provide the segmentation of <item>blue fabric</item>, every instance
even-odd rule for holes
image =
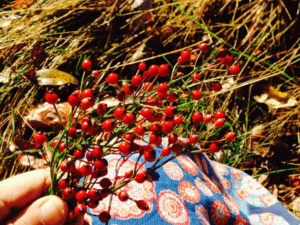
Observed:
[[[167,224],[186,225],[191,224],[242,225],[246,224],[265,225],[277,225],[300,224],[299,221],[262,186],[248,175],[238,170],[215,162],[207,158],[206,154],[193,154],[179,156],[153,172],[148,180],[141,184],[134,181],[131,182],[118,191],[126,190],[131,198],[138,200],[142,199],[146,201],[151,208],[147,211],[139,210],[134,201],[129,200],[123,203],[115,195],[111,199],[110,196],[101,201],[98,207],[89,211],[97,215],[103,211],[107,211],[111,202],[110,213],[112,218],[108,223],[116,225]],[[138,158],[138,154],[134,154],[127,160],[121,158],[117,156],[110,156],[106,157],[109,163],[107,177],[114,181],[116,176],[122,176],[127,171],[133,169]],[[86,216],[88,223],[95,225],[102,224],[97,217]],[[144,161],[143,156],[139,161],[138,166],[141,166],[141,171],[151,167],[153,163],[140,164]],[[162,148],[155,148],[158,157]],[[169,157],[164,157],[161,162],[163,162],[172,156],[172,152]],[[95,187],[101,187],[97,185]]]

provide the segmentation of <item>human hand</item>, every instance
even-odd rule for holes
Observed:
[[[51,185],[50,171],[47,169],[38,170],[29,172],[15,176],[0,182],[0,224],[12,224],[17,225],[22,224],[38,225],[36,224],[55,225],[61,225],[65,223],[68,213],[68,208],[65,202],[60,198],[56,196],[43,196]],[[76,225],[83,224],[83,217],[75,223],[71,223]]]

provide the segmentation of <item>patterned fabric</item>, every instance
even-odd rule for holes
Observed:
[[[115,225],[166,224],[185,225],[202,224],[207,225],[211,224],[222,225],[277,225],[300,224],[298,220],[261,185],[248,175],[238,170],[218,163],[211,160],[204,154],[193,154],[191,155],[182,155],[168,162],[151,174],[151,178],[141,184],[133,181],[118,190],[119,191],[126,190],[131,198],[138,200],[142,199],[146,201],[150,208],[147,212],[139,209],[133,201],[129,200],[125,202],[121,202],[116,196],[108,197],[101,201],[98,207],[89,212],[96,214],[108,209],[111,200],[110,213],[112,217],[108,224]],[[109,163],[107,176],[113,181],[122,177],[124,173],[134,168],[139,154],[133,154],[129,159],[112,156],[106,157]],[[142,164],[144,161],[142,157],[137,164],[141,171],[151,167],[154,163],[148,163]],[[92,217],[88,216],[89,223],[94,225],[102,224],[97,217]],[[158,156],[160,155],[161,148],[155,148]],[[165,157],[160,161],[163,162],[172,156],[172,154],[168,157]],[[120,168],[118,172],[115,168]],[[162,144],[166,143],[166,139]]]

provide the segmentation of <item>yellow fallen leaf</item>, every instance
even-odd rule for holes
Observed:
[[[77,79],[70,74],[67,73],[59,70],[53,69],[44,69],[36,72],[37,80],[39,85],[62,85],[67,83],[71,83],[75,85],[78,85],[79,83]]]

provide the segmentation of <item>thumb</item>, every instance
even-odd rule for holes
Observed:
[[[39,225],[37,224],[52,225],[62,225],[65,223],[68,213],[68,208],[66,204],[63,200],[56,196],[46,196],[38,199],[24,209],[14,218],[9,222],[15,225],[24,224]]]

